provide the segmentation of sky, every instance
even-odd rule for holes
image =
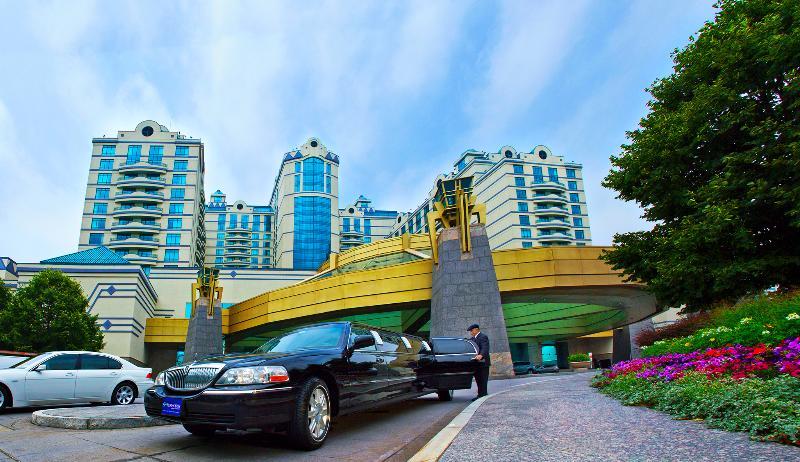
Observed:
[[[671,72],[673,49],[680,48],[716,13],[709,0],[578,1],[328,1],[295,2],[195,1],[153,2],[32,1],[0,0],[0,220],[0,254],[22,262],[32,262],[76,251],[93,137],[116,136],[117,130],[132,130],[142,120],[151,119],[204,142],[206,157],[205,196],[220,188],[231,201],[266,204],[283,154],[314,136],[340,157],[340,207],[350,203],[361,193],[370,198],[376,208],[409,212],[424,199],[438,173],[450,171],[459,155],[467,149],[496,152],[506,144],[525,152],[542,143],[567,160],[582,163],[594,245],[609,245],[615,233],[649,229],[636,204],[622,202],[600,184],[610,168],[609,160],[647,112],[647,86]]]

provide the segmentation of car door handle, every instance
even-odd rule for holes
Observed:
[[[115,377],[119,375],[120,374],[116,372],[112,372],[111,374],[110,372],[110,376],[111,376]]]
[[[76,375],[73,373],[66,373],[65,376],[68,377],[73,377]]]
[[[376,359],[376,363],[384,363],[384,359],[379,357],[379,358]]]

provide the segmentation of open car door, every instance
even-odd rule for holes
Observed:
[[[466,339],[454,338],[432,338],[430,348],[423,350],[420,354],[418,376],[426,388],[439,389],[471,389],[472,377],[480,362],[472,359],[478,354],[474,345]]]

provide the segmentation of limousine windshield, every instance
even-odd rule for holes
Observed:
[[[345,325],[341,324],[331,324],[327,325],[313,326],[304,329],[296,330],[270,340],[255,350],[255,353],[276,352],[284,353],[312,349],[319,349],[334,348],[338,346],[343,333]]]

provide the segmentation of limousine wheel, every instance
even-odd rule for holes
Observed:
[[[440,401],[452,401],[453,397],[453,390],[447,389],[438,389],[437,392]]]
[[[298,393],[293,421],[289,424],[289,437],[293,444],[301,449],[312,450],[321,447],[329,432],[331,420],[331,407],[329,391],[324,381],[317,378],[310,378],[303,385]]]

